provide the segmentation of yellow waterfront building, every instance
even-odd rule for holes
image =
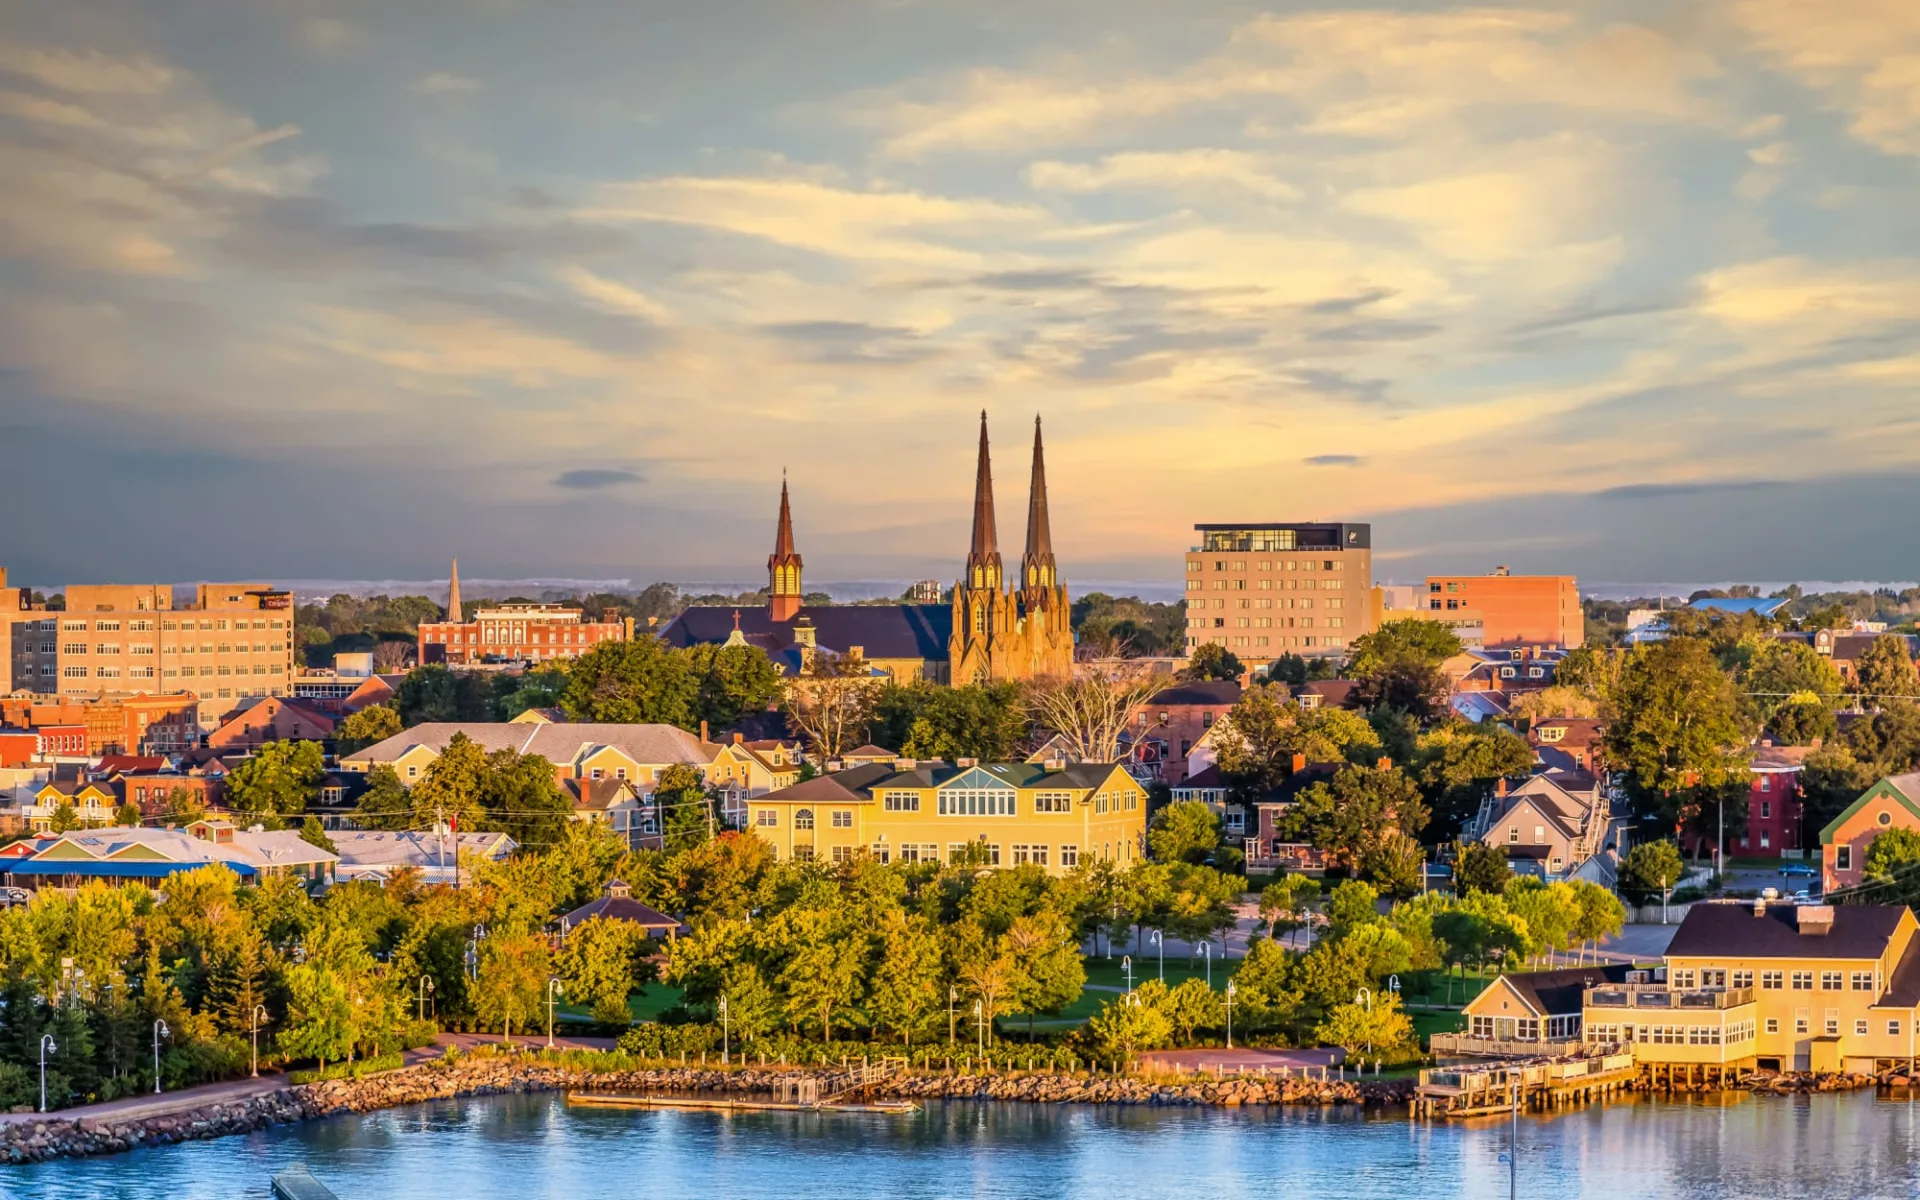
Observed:
[[[1037,865],[1059,875],[1088,859],[1105,859],[1126,866],[1144,856],[1147,798],[1145,790],[1119,763],[975,763],[964,759],[956,763],[870,763],[812,779],[748,800],[748,828],[771,845],[782,861],[846,862],[864,854],[879,862],[970,862],[989,867]]]

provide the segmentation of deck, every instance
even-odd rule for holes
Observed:
[[[1632,1053],[1616,1050],[1584,1057],[1535,1059],[1473,1067],[1422,1070],[1410,1112],[1416,1116],[1470,1117],[1507,1112],[1517,1106],[1538,1110],[1553,1109],[1611,1095],[1626,1088],[1638,1074]]]

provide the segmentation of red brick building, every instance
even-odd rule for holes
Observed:
[[[1201,736],[1230,711],[1241,695],[1241,685],[1231,681],[1182,682],[1159,692],[1134,710],[1128,729],[1136,745],[1144,742],[1157,756],[1161,780],[1174,786],[1186,780],[1187,756]]]
[[[505,604],[478,610],[471,622],[423,623],[419,628],[419,659],[421,663],[469,664],[513,660],[538,661],[577,657],[603,642],[625,640],[631,635],[629,623],[611,616],[600,622],[587,622],[581,609],[549,604]]]
[[[1771,856],[1781,851],[1802,849],[1806,845],[1802,826],[1804,811],[1800,781],[1805,758],[1817,747],[1779,747],[1764,745],[1756,751],[1749,765],[1753,775],[1749,790],[1747,823],[1739,842],[1739,851],[1760,856]]]
[[[268,742],[287,740],[323,741],[332,737],[337,723],[334,716],[309,703],[285,697],[268,697],[232,714],[207,738],[208,748],[239,751],[256,748]]]

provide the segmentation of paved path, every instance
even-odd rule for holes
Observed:
[[[253,1098],[289,1087],[284,1075],[274,1074],[194,1087],[156,1096],[149,1094],[102,1103],[57,1110],[48,1113],[0,1114],[0,1124],[53,1120],[68,1121],[82,1119],[121,1121],[169,1115],[217,1104]]]

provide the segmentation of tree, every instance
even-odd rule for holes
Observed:
[[[361,795],[354,813],[354,824],[368,830],[403,830],[411,828],[413,823],[413,799],[391,765],[381,764],[375,766],[369,774],[369,786]]]
[[[968,756],[983,762],[1007,761],[1029,732],[1021,686],[1011,681],[954,688],[919,682],[908,685],[884,688],[877,700],[877,718],[891,728],[896,725],[902,699],[913,716],[903,736],[896,743],[908,757],[949,760]]]
[[[1671,841],[1660,840],[1640,843],[1629,850],[1620,867],[1619,880],[1622,891],[1642,902],[1655,895],[1667,896],[1685,875],[1685,865],[1677,847]]]
[[[170,826],[183,827],[206,817],[208,810],[204,802],[204,794],[182,786],[175,786],[169,790],[162,815],[163,823]]]
[[[1597,718],[1600,714],[1599,701],[1583,690],[1559,684],[1541,690],[1523,693],[1513,701],[1508,710],[1508,719],[1533,723],[1554,718]]]
[[[1905,635],[1883,634],[1873,640],[1855,662],[1859,694],[1863,700],[1877,707],[1892,701],[1911,703],[1920,695],[1920,681]]]
[[[422,723],[492,720],[496,714],[489,679],[476,672],[457,672],[442,664],[432,664],[416,668],[408,673],[395,693],[393,705],[407,728]]]
[[[1149,848],[1159,862],[1202,862],[1220,845],[1220,820],[1207,804],[1201,801],[1184,801],[1168,805],[1155,814],[1148,835]]]
[[[490,768],[486,751],[464,733],[455,733],[439,755],[430,762],[410,790],[410,803],[416,822],[457,821],[459,828],[476,829],[484,827],[484,800],[487,794]]]
[[[701,679],[687,656],[653,637],[604,642],[576,660],[561,705],[572,720],[624,723],[663,723],[691,729],[696,721]]]
[[[1169,1023],[1179,1034],[1179,1042],[1192,1045],[1196,1030],[1201,1028],[1216,1029],[1225,1024],[1225,1008],[1222,996],[1202,979],[1189,978],[1167,992],[1159,1005]]]
[[[1501,779],[1529,775],[1535,754],[1526,740],[1502,726],[1489,722],[1478,724],[1455,720],[1417,737],[1413,768],[1434,816],[1433,827],[1438,831],[1454,831],[1470,820]]]
[[[1760,722],[1771,725],[1783,707],[1811,704],[1820,710],[1836,705],[1846,685],[1829,657],[1821,655],[1809,644],[1770,637],[1755,638],[1747,647],[1747,660],[1742,676],[1744,688]]]
[[[686,651],[691,671],[696,680],[695,717],[718,729],[733,725],[750,714],[766,711],[781,695],[780,673],[764,651],[756,646],[723,645],[696,645]]]
[[[1618,681],[1626,656],[1620,651],[1602,646],[1588,645],[1568,651],[1555,668],[1554,678],[1556,687],[1572,688],[1604,707]]]
[[[49,819],[49,831],[58,834],[80,829],[81,824],[75,807],[70,801],[62,800],[55,805]]]
[[[816,1020],[822,1041],[831,1042],[834,1023],[848,1024],[862,995],[865,974],[862,969],[867,940],[850,930],[835,927],[824,914],[811,914],[804,940],[777,980],[786,994],[787,1016],[797,1028]]]
[[[1301,686],[1308,682],[1308,662],[1303,656],[1289,652],[1282,655],[1270,665],[1267,675],[1268,681],[1294,686]]]
[[[1351,1054],[1364,1051],[1369,1054],[1391,1051],[1403,1052],[1417,1048],[1417,1039],[1411,1019],[1404,1011],[1398,994],[1383,991],[1372,995],[1368,1003],[1357,1000],[1336,1006],[1315,1030],[1315,1036],[1321,1044],[1341,1046]]]
[[[866,742],[874,717],[875,701],[882,684],[858,653],[836,654],[817,652],[808,656],[802,676],[789,683],[782,698],[782,711],[807,742],[815,758],[823,762],[835,760]]]
[[[1283,687],[1269,686],[1246,689],[1215,736],[1220,771],[1236,798],[1243,802],[1258,801],[1290,778],[1297,758],[1316,763],[1343,761],[1371,762],[1379,757],[1381,739],[1364,717],[1345,709],[1306,709],[1288,697]]]
[[[345,1060],[354,1045],[353,1008],[345,981],[335,972],[316,962],[305,962],[290,967],[286,973],[288,1004],[287,1024],[279,1034],[278,1044],[282,1053],[294,1058],[313,1058],[324,1069],[327,1063]]]
[[[1439,944],[1442,961],[1451,971],[1457,969],[1463,976],[1466,964],[1483,962],[1490,937],[1489,921],[1480,914],[1462,909],[1454,909],[1436,913],[1431,920],[1432,934]],[[1452,976],[1450,972],[1447,1003],[1452,1004]]]
[[[1071,761],[1101,763],[1119,761],[1121,754],[1120,744],[1134,710],[1163,688],[1164,680],[1144,671],[1097,665],[1077,671],[1071,676],[1037,680],[1023,693],[1030,715],[1042,730],[1060,736]]]
[[[1320,893],[1320,882],[1302,874],[1290,873],[1281,876],[1260,892],[1260,915],[1277,937],[1305,925],[1310,904]]]
[[[300,830],[301,840],[317,848],[332,853],[337,853],[337,847],[329,837],[317,816],[309,815],[303,819]]]
[[[910,1048],[915,1034],[931,1030],[945,1013],[946,997],[942,979],[943,967],[938,929],[928,918],[892,911],[880,930],[880,958],[868,1004],[875,1026],[897,1035]]]
[[[1110,1058],[1126,1062],[1139,1052],[1163,1046],[1171,1039],[1172,1027],[1162,1007],[1145,999],[1148,989],[1161,987],[1156,979],[1144,984],[1133,993],[1120,996],[1106,1002],[1087,1024],[1087,1032],[1099,1053]]]
[[[1455,842],[1455,885],[1462,895],[1472,892],[1502,893],[1513,876],[1504,847],[1475,840]]]
[[[1238,681],[1246,670],[1240,659],[1220,643],[1204,643],[1194,648],[1182,673],[1187,679],[1197,681]]]
[[[630,999],[641,983],[647,939],[645,931],[627,921],[593,918],[569,929],[552,963],[570,1001],[588,1006],[595,1020],[605,1024],[626,1024],[631,1022]]]
[[[368,706],[346,716],[335,730],[336,753],[343,755],[351,754],[402,732],[404,727],[399,710],[384,703]]]
[[[549,846],[561,840],[571,821],[573,809],[571,800],[555,781],[555,767],[542,756],[521,754],[510,747],[487,754],[480,803],[488,827],[510,834],[521,846]]]
[[[710,839],[719,829],[717,805],[695,769],[688,764],[672,764],[662,771],[652,798],[662,814],[663,845],[670,852],[691,849]]]
[[[546,1004],[549,956],[545,939],[536,933],[493,933],[482,941],[476,995],[478,1015],[487,1023],[502,1025],[507,1041],[511,1042],[513,1027],[517,1023],[524,1029]]]
[[[128,802],[117,807],[114,814],[113,822],[116,826],[125,827],[134,827],[139,825],[143,819],[138,805]]]
[[[1393,832],[1415,840],[1428,823],[1429,813],[1417,787],[1405,772],[1397,768],[1380,768],[1343,767],[1330,783],[1318,783],[1303,792],[1298,804],[1285,818],[1291,836],[1303,837],[1337,863],[1344,864],[1366,874],[1375,861],[1386,855],[1403,855],[1401,848],[1390,843]]]
[[[1379,892],[1367,883],[1356,880],[1347,880],[1336,885],[1329,895],[1327,910],[1329,937],[1340,938],[1361,925],[1381,920],[1377,908]]]
[[[532,709],[558,708],[570,682],[571,676],[569,664],[564,660],[549,663],[520,675],[516,686],[499,697],[497,702],[498,718],[509,721]]]
[[[1600,940],[1617,935],[1623,930],[1626,916],[1624,907],[1618,898],[1608,889],[1587,880],[1574,880],[1569,885],[1578,911],[1571,933],[1575,943],[1585,947],[1595,947]]]
[[[1450,628],[1441,623],[1417,618],[1384,622],[1378,629],[1353,641],[1346,671],[1356,681],[1355,698],[1368,709],[1386,706],[1405,712],[1425,721],[1446,710],[1448,684],[1440,664],[1462,652],[1462,643]]]
[[[1078,944],[1066,918],[1058,912],[1044,911],[1015,918],[1001,941],[1018,974],[1012,1006],[1028,1015],[1028,1040],[1032,1041],[1034,1014],[1056,1015],[1082,996],[1086,975]]]
[[[265,818],[276,823],[283,818],[300,816],[317,798],[319,786],[324,774],[324,761],[321,744],[309,741],[277,741],[266,743],[228,774],[224,791],[228,804],[236,813]]]
[[[1638,649],[1626,663],[1612,698],[1613,715],[1603,739],[1609,763],[1622,773],[1629,792],[1651,816],[1678,823],[1689,816],[1682,794],[1691,788],[1719,788],[1746,774],[1741,752],[1747,741],[1731,679],[1718,665],[1706,643],[1698,638],[1674,637]]]

